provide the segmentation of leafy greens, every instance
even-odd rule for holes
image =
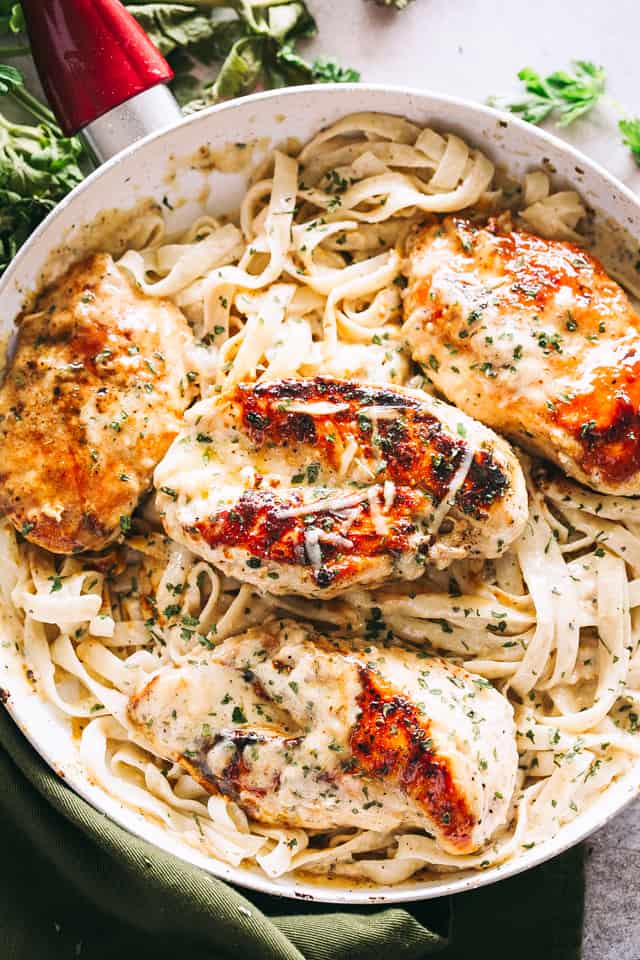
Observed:
[[[193,0],[189,3],[146,3],[139,0],[126,0],[126,5],[170,62],[176,74],[172,88],[180,103],[189,112],[218,101],[246,94],[260,86],[275,87],[318,82],[353,82],[360,79],[356,70],[339,68],[335,61],[320,59],[311,64],[302,58],[296,50],[297,41],[315,36],[317,29],[315,21],[303,0]],[[221,64],[214,81],[201,82],[199,65]]]
[[[188,3],[160,2],[149,3],[125,0],[127,6],[170,62],[175,72],[174,93],[187,111],[252,91],[259,84],[272,87],[319,82],[355,82],[360,76],[355,70],[341,68],[334,59],[320,59],[310,64],[295,51],[298,40],[316,35],[316,24],[304,1],[294,0],[194,0]],[[27,112],[35,121],[34,125],[13,122],[0,112],[0,274],[4,271],[23,242],[47,214],[84,176],[80,164],[85,153],[80,140],[63,136],[50,110],[25,89],[22,74],[13,66],[0,64],[0,94]],[[0,0],[0,32],[13,42],[0,49],[0,54],[9,58],[29,51],[15,38],[25,29],[21,4],[14,0]],[[198,76],[203,67],[220,64],[215,80],[203,83]]]
[[[78,165],[84,150],[79,140],[63,136],[51,112],[25,89],[21,73],[14,66],[0,65],[0,93],[28,112],[38,123],[32,126],[13,122],[0,113],[0,272],[4,271],[19,248],[39,223],[68,192],[82,180],[84,175]]]
[[[142,0],[124,0],[126,6],[170,63],[175,73],[172,90],[187,113],[213,103],[246,94],[260,86],[275,87],[321,82],[358,82],[360,73],[350,68],[342,68],[332,59],[320,58],[309,64],[296,50],[299,41],[317,35],[317,25],[304,0],[189,0],[185,2],[146,2]],[[24,27],[21,5],[13,0],[0,0],[0,33],[19,33]],[[218,64],[217,74],[213,80],[202,80],[203,67]],[[4,55],[25,52],[25,48],[3,48]]]

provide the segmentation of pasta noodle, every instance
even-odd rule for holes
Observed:
[[[427,570],[422,580],[368,591],[355,590],[331,602],[261,595],[252,586],[234,581],[160,534],[152,510],[144,510],[126,544],[114,549],[108,565],[91,556],[67,558],[60,564],[1,525],[0,590],[24,622],[21,645],[41,696],[82,725],[80,756],[89,777],[123,803],[160,822],[194,848],[230,864],[255,864],[271,878],[297,871],[397,884],[416,873],[479,869],[500,863],[557,833],[631,768],[640,754],[640,501],[596,494],[554,477],[522,455],[529,491],[531,516],[521,537],[499,561],[458,560],[446,571]],[[349,631],[352,636],[384,636],[388,630],[409,644],[447,656],[494,684],[515,706],[521,773],[509,823],[487,848],[474,856],[447,855],[427,834],[340,830],[331,834],[267,827],[250,821],[230,798],[209,795],[181,768],[158,759],[137,744],[124,707],[141,679],[166,664],[185,664],[193,653],[282,613]],[[145,246],[125,252],[118,263],[146,293],[171,297],[184,311],[194,331],[192,363],[202,397],[240,381],[320,373],[430,388],[413,369],[402,342],[399,275],[407,231],[426,214],[482,207],[498,194],[492,162],[455,135],[435,133],[396,117],[357,113],[320,132],[295,158],[277,150],[245,196],[236,225],[201,216],[182,236],[168,238],[158,216],[139,231]],[[522,222],[541,235],[575,240],[584,208],[575,192],[552,193],[547,175],[538,171],[524,177]],[[378,500],[394,494],[373,484],[355,499],[369,497],[374,523],[385,524]],[[471,462],[467,457],[452,480],[449,496],[463,483]],[[446,501],[432,516],[436,532],[449,505]],[[391,413],[371,408],[372,422]],[[345,449],[344,473],[355,451]]]

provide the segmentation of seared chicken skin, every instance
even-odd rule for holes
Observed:
[[[608,277],[599,261],[571,243],[548,240],[512,228],[508,219],[492,220],[484,227],[454,216],[421,231],[410,248],[404,332],[412,352],[439,390],[465,412],[561,466],[566,473],[599,491],[627,495],[640,493],[640,320],[620,286]]]
[[[120,273],[109,256],[101,253],[75,266],[37,300],[34,311],[21,319],[15,354],[0,389],[0,509],[28,539],[55,553],[67,554],[88,549],[99,549],[128,528],[130,514],[151,482],[152,472],[178,430],[182,414],[190,398],[184,356],[190,334],[182,314],[171,302],[143,295]]]
[[[487,842],[507,818],[516,778],[518,760],[512,707],[488,682],[438,658],[422,658],[398,645],[378,648],[319,635],[309,626],[291,622],[275,622],[226,641],[212,652],[199,654],[184,667],[162,667],[129,701],[128,714],[136,740],[158,756],[180,763],[211,793],[221,792],[236,801],[251,818],[264,824],[322,830],[345,826],[384,831],[421,828],[432,834],[443,849],[456,855],[472,852]]]
[[[458,557],[500,555],[521,532],[527,511],[525,486],[518,460],[503,440],[451,407],[420,391],[320,378],[245,384],[199,403],[186,414],[187,426],[154,473],[166,533],[227,573],[271,592],[331,597],[357,584],[372,586],[391,578],[414,579],[423,574],[425,562],[444,567]]]

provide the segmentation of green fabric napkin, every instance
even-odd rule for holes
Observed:
[[[526,874],[458,897],[390,908],[376,907],[345,908],[304,903],[241,892],[132,836],[102,816],[53,775],[17,729],[4,709],[0,711],[0,801],[0,854],[3,874],[0,883],[0,957],[4,960],[126,960],[133,958],[208,960],[376,960],[383,951],[393,951],[393,960],[416,960],[436,953],[444,960],[544,958],[548,960],[576,960],[580,955],[583,896],[583,856],[580,847]]]

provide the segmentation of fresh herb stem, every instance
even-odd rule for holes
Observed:
[[[556,71],[545,78],[530,67],[523,68],[518,75],[530,97],[510,103],[503,98],[493,97],[488,98],[489,105],[517,114],[524,120],[533,124],[539,124],[554,116],[557,126],[567,126],[589,113],[598,102],[605,100],[611,108],[619,114],[627,113],[623,107],[611,97],[605,97],[606,75],[604,68],[596,65],[589,61],[577,60],[574,64],[574,74],[564,71]],[[630,151],[636,163],[640,166],[640,117],[624,116],[617,124],[624,144]]]
[[[17,251],[39,223],[67,193],[84,178],[78,162],[84,154],[82,145],[78,139],[65,137],[57,125],[53,113],[26,89],[21,72],[9,64],[0,64],[0,93],[30,115],[36,122],[33,126],[11,120],[0,113],[0,272],[6,268]]]
[[[30,47],[27,45],[13,45],[1,46],[0,44],[0,57],[7,58],[30,55],[31,51]]]
[[[47,107],[24,87],[20,86],[12,89],[7,95],[30,114],[34,119],[50,128],[60,136],[62,135],[52,111]]]
[[[559,126],[568,126],[593,109],[604,93],[606,80],[605,70],[589,61],[577,60],[574,64],[574,74],[564,71],[555,71],[544,78],[529,66],[519,71],[518,78],[522,82],[529,97],[513,102],[501,103],[497,98],[490,98],[491,105],[502,106],[509,111],[519,115],[528,122],[537,124],[554,115]]]

